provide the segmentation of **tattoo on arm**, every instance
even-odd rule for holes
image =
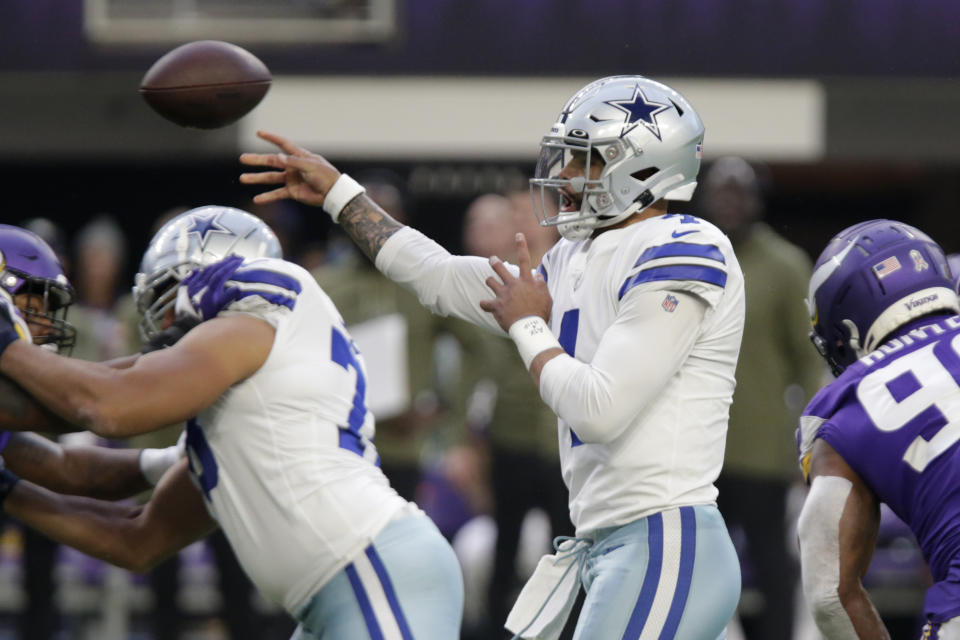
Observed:
[[[339,222],[344,230],[371,261],[375,261],[376,255],[390,236],[403,227],[400,223],[391,217],[367,196],[362,194],[351,200],[340,213]]]

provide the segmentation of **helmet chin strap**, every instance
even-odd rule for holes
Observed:
[[[861,346],[860,341],[859,330],[853,321],[849,319],[845,319],[841,322],[848,330],[850,336],[847,342],[858,358],[864,355],[862,346]]]
[[[560,222],[557,223],[557,228],[562,237],[571,241],[579,241],[590,237],[597,225],[597,217],[583,218],[578,211],[558,214],[557,218]],[[564,223],[565,218],[571,219]]]

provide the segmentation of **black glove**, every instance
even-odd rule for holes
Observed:
[[[4,502],[7,497],[13,490],[20,478],[6,468],[1,457],[0,458],[0,511],[2,511]]]
[[[180,340],[183,336],[200,323],[200,319],[187,316],[181,316],[175,320],[171,326],[163,330],[156,335],[141,349],[141,353],[145,354],[171,346]]]

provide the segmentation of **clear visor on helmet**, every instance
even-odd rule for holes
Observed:
[[[591,141],[570,136],[546,136],[541,141],[540,152],[534,176],[530,181],[535,212],[542,225],[549,226],[563,224],[572,218],[594,217],[598,215],[596,196],[606,192],[606,180],[601,177],[607,157],[619,157],[621,141],[613,139]]]

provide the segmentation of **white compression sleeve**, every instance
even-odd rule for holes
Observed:
[[[858,636],[839,598],[840,564],[839,533],[840,522],[846,501],[852,488],[852,483],[844,478],[833,476],[816,476],[813,481],[798,522],[798,534],[800,541],[803,591],[819,630],[830,640],[857,640]]]
[[[591,362],[583,362],[565,354],[554,357],[545,364],[541,372],[540,389],[542,398],[575,432],[584,443],[608,442],[620,435],[634,417],[651,401],[678,370],[691,351],[706,311],[706,303],[697,296],[682,292],[658,290],[632,293],[625,299],[615,322],[604,333]],[[667,292],[681,301],[672,312],[666,312],[662,305]]]
[[[493,315],[480,309],[479,301],[494,298],[494,294],[486,284],[486,278],[496,275],[487,259],[473,256],[454,256],[434,241],[412,228],[405,227],[392,235],[378,252],[375,263],[378,269],[392,280],[413,290],[422,304],[432,311],[442,315],[452,315],[502,334],[503,332]],[[507,268],[516,275],[518,270],[516,266],[507,264]]]
[[[183,450],[177,445],[173,445],[162,449],[150,448],[142,449],[140,453],[139,460],[140,469],[143,476],[152,486],[156,486],[162,477],[170,467],[177,463],[182,456]]]

